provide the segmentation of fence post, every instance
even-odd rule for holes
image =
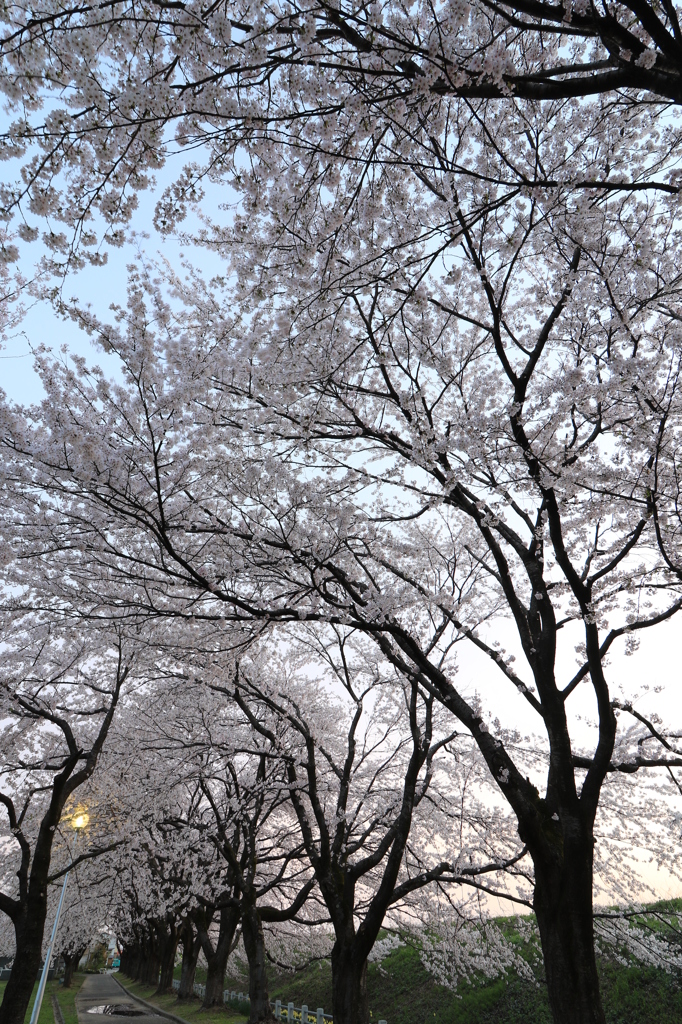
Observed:
[[[308,1007],[304,1004],[301,1009],[301,1024],[308,1024]]]
[[[281,1000],[275,1000],[275,1019],[280,1021],[281,1017]]]
[[[287,1009],[287,1020],[288,1024],[293,1024],[294,1016],[294,1003],[289,1001]]]
[[[378,1020],[378,1024],[386,1024],[388,1023],[384,1020],[380,1020],[379,1022]]]
[[[316,1017],[316,1024],[324,1024],[324,1012],[323,1008],[318,1007]]]

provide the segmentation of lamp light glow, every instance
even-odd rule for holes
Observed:
[[[84,812],[78,814],[72,819],[71,824],[74,829],[77,830],[84,828],[88,825],[89,821],[89,815]]]

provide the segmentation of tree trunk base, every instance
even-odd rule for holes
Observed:
[[[590,836],[589,847],[583,842],[578,849],[566,848],[559,864],[555,864],[548,870],[542,865],[535,864],[536,876],[534,903],[542,945],[550,1006],[555,1024],[605,1024],[605,1015],[602,1007],[594,946],[592,892],[592,849]]]

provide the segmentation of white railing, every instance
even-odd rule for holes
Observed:
[[[309,1010],[305,1004],[301,1007],[296,1007],[291,1002],[285,1005],[279,1000],[271,1001],[276,1020],[287,1022],[287,1024],[333,1024],[333,1017],[324,1013],[323,1008],[319,1008],[315,1011]],[[250,1001],[247,993],[228,990],[223,990],[223,1003],[229,1003]],[[193,989],[194,994],[203,999],[205,995],[205,986],[195,982]],[[175,978],[172,983],[173,990],[178,991],[180,987],[180,980]],[[387,1024],[386,1020],[380,1020],[376,1024]]]
[[[288,1022],[296,1022],[296,1024],[332,1024],[333,1020],[332,1016],[324,1014],[323,1008],[318,1008],[316,1012],[309,1010],[305,1004],[301,1008],[295,1007],[293,1003],[288,1003],[286,1007],[282,1005],[280,1000],[276,1000],[273,1005],[275,1009],[275,1019]]]

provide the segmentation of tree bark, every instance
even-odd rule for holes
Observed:
[[[591,830],[569,829],[565,825],[563,843],[553,855],[535,856],[535,885],[534,904],[542,945],[550,1006],[555,1024],[605,1024],[605,1015],[602,1007],[594,946],[593,923],[593,844]]]
[[[132,950],[128,960],[128,965],[125,971],[132,980],[139,980],[141,965],[141,952],[138,946]]]
[[[223,1002],[224,980],[229,949],[219,946],[211,958],[206,957],[208,966],[203,1004],[203,1008],[209,1008],[215,1005],[221,1006]]]
[[[24,899],[17,903],[17,908],[13,918],[15,933],[15,959],[0,1008],[0,1024],[23,1024],[42,959],[42,947],[47,908],[48,881],[54,831],[50,826],[53,821],[58,822],[61,814],[61,803],[53,797],[52,805],[42,820]]]
[[[3,909],[13,921],[15,932],[15,959],[0,1007],[0,1024],[23,1024],[41,962],[53,841],[65,804],[74,791],[92,775],[111,723],[120,693],[120,688],[128,673],[126,669],[117,675],[116,689],[96,740],[85,758],[85,767],[74,771],[85,755],[77,746],[70,731],[65,731],[69,752],[61,771],[53,778],[51,796],[48,808],[43,816],[32,856],[29,843],[24,836],[11,799],[2,793],[3,802],[9,814],[10,825],[21,849],[21,864],[17,873],[19,881],[19,898],[15,901],[3,895]],[[53,718],[54,724],[60,724],[60,718]]]
[[[360,957],[354,947],[357,943],[344,943],[337,938],[332,951],[332,991],[334,1024],[369,1024],[369,1005],[367,989],[367,957]]]
[[[242,920],[242,935],[249,966],[249,987],[250,1009],[249,1024],[258,1024],[275,1020],[269,1001],[263,928],[261,919],[255,904],[243,909]]]
[[[181,940],[183,948],[180,986],[177,999],[184,1000],[192,998],[197,961],[201,946],[199,941],[195,934],[191,920],[187,919],[184,924],[181,933]]]
[[[120,960],[120,973],[130,977],[132,959],[130,947],[125,946],[121,949]]]
[[[65,989],[71,987],[73,976],[80,960],[85,953],[86,947],[84,946],[71,953],[63,955],[65,967],[64,973],[63,986]]]
[[[233,907],[223,907],[220,912],[220,927],[217,945],[214,949],[208,934],[208,928],[197,923],[199,937],[208,965],[203,1008],[209,1008],[215,1005],[223,1005],[223,988],[227,962],[236,930],[239,923],[240,911]]]
[[[165,923],[158,928],[160,963],[160,975],[155,995],[162,995],[172,991],[172,986],[175,963],[175,958],[179,939],[177,927],[174,920],[169,924]]]
[[[151,936],[147,936],[144,942],[142,952],[139,976],[140,983],[146,986],[155,988],[158,984],[160,968],[160,961],[157,950]]]
[[[41,964],[42,956],[41,952],[47,907],[47,883],[42,889],[29,895],[29,899],[14,922],[16,947],[15,958],[0,1008],[0,1024],[23,1024],[29,1007],[31,996]]]
[[[135,981],[139,980],[141,971],[142,961],[142,950],[138,942],[128,948],[121,960],[121,968],[126,975]]]

